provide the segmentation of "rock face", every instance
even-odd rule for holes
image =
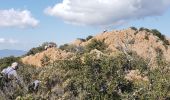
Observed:
[[[66,52],[56,48],[51,48],[47,49],[47,50],[40,53],[38,53],[34,55],[27,56],[21,59],[21,61],[25,64],[33,65],[36,66],[40,67],[43,66],[42,59],[43,61],[44,57],[48,57],[49,58],[49,62],[51,62],[51,63],[56,60],[58,60],[69,59],[72,55],[72,53]]]
[[[77,42],[77,41],[73,43],[74,45],[79,46],[84,46],[88,44],[92,39],[96,39],[102,41],[104,41],[108,46],[107,50],[111,51],[113,53],[121,50],[120,49],[120,48],[124,48],[123,49],[136,52],[137,54],[146,59],[149,59],[151,63],[149,64],[153,65],[155,64],[157,53],[156,49],[160,49],[162,51],[164,58],[168,61],[170,61],[170,45],[164,45],[163,41],[158,37],[151,32],[149,32],[145,30],[140,30],[142,31],[136,30],[134,30],[130,28],[129,29],[119,30],[117,30],[109,32],[103,32],[103,33],[98,35],[94,37],[88,41],[84,42],[81,41]]]

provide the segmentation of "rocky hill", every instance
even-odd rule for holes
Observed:
[[[170,40],[169,40],[164,37],[163,40],[160,36],[159,38],[160,35],[164,36],[161,33],[157,34],[155,34],[155,32],[156,31],[143,28],[139,29],[127,28],[129,29],[120,30],[116,30],[109,32],[104,32],[85,41],[78,39],[72,42],[70,45],[73,45],[75,48],[80,47],[84,47],[88,45],[91,41],[95,39],[103,42],[107,45],[105,49],[111,53],[109,54],[113,54],[118,52],[121,51],[126,53],[127,52],[134,52],[136,53],[145,59],[148,60],[149,64],[153,67],[156,66],[156,61],[157,53],[160,52],[162,53],[164,58],[168,61],[170,61],[170,46],[168,43]],[[50,62],[52,62],[58,59],[65,59],[74,54],[54,48],[53,49],[49,49],[46,51],[39,53],[35,54],[37,55],[32,55],[22,58],[23,63],[24,63],[37,66],[42,66],[42,61],[45,56],[49,58],[50,60]]]
[[[135,52],[142,57],[148,60],[150,60],[150,64],[153,66],[154,66],[156,62],[155,61],[157,56],[157,52],[162,52],[162,53],[164,57],[167,61],[170,61],[170,46],[169,44],[170,40],[165,38],[165,36],[160,33],[159,34],[155,34],[155,31],[144,28],[139,29],[127,28],[129,29],[120,30],[116,30],[109,32],[104,32],[95,36],[89,40],[87,41],[77,40],[71,43],[74,45],[79,46],[84,46],[88,45],[91,41],[91,40],[96,39],[100,41],[102,41],[109,47],[105,48],[112,53],[115,53],[121,51],[131,51]],[[163,39],[160,37],[164,37]]]
[[[32,49],[25,57],[21,57],[22,65],[18,70],[19,74],[23,80],[24,85],[24,89],[17,86],[12,87],[12,91],[10,91],[8,87],[4,88],[0,87],[7,92],[0,91],[0,96],[4,98],[4,100],[10,98],[18,100],[25,100],[29,99],[42,100],[158,100],[169,100],[170,96],[170,59],[169,55],[170,53],[170,49],[169,40],[162,34],[156,30],[151,30],[144,28],[137,29],[133,27],[132,28],[121,30],[116,30],[109,32],[106,31],[96,36],[90,36],[85,39],[79,39],[69,44],[65,44],[57,48],[51,47],[53,48],[43,49],[43,46]],[[33,80],[37,79],[41,81],[40,86],[37,92],[30,92],[26,89],[30,82],[35,81]],[[1,60],[8,63],[8,58]],[[0,64],[4,69],[4,63]]]

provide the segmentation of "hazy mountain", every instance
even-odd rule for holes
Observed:
[[[4,57],[13,56],[17,56],[15,57],[23,55],[27,52],[26,51],[18,50],[13,50],[3,49],[5,50],[0,50],[0,58]]]

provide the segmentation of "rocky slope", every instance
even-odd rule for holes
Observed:
[[[157,50],[160,49],[163,54],[163,55],[167,61],[170,61],[170,45],[166,45],[159,37],[155,35],[150,31],[146,30],[148,29],[140,30],[135,30],[131,28],[127,28],[129,29],[120,30],[116,30],[109,32],[104,32],[100,34],[99,34],[91,39],[85,42],[81,41],[82,40],[77,40],[72,43],[73,45],[80,46],[86,46],[92,39],[96,39],[102,41],[108,45],[108,46],[107,50],[112,51],[110,52],[114,53],[123,49],[124,50],[129,51],[133,51],[137,53],[137,54],[150,61],[150,64],[154,66],[157,54]]]
[[[162,53],[164,58],[168,61],[170,61],[170,45],[166,45],[161,39],[152,32],[147,29],[139,30],[128,28],[129,29],[120,30],[116,30],[109,32],[107,32],[107,31],[97,35],[90,39],[86,41],[78,40],[76,40],[70,44],[79,47],[81,46],[84,47],[90,43],[92,39],[96,39],[104,42],[107,46],[106,50],[111,52],[109,53],[112,54],[113,54],[120,51],[127,52],[131,51],[136,53],[140,56],[144,58],[149,61],[150,66],[156,66],[156,59],[158,52],[160,52]],[[28,64],[38,66],[42,66],[42,61],[41,61],[46,55],[49,59],[50,57],[50,62],[55,61],[53,60],[65,59],[69,57],[74,53],[71,53],[67,52],[54,48],[50,49],[47,49],[49,50],[40,53],[22,58],[22,62]]]

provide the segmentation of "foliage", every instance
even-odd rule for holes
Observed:
[[[86,38],[86,42],[87,41],[93,38],[94,37],[90,35]]]
[[[135,27],[130,27],[131,29],[136,31],[139,30]]]
[[[85,42],[93,38],[93,36],[92,35],[88,35],[90,36],[86,37],[86,39],[80,38],[78,38],[78,40],[82,40],[80,41]]]
[[[71,45],[67,44],[63,44],[65,45],[61,45],[59,48],[62,50],[65,50],[67,52],[73,52],[73,53],[77,52],[81,52],[85,49],[83,47],[79,46]]]
[[[9,56],[11,57],[5,57],[1,59],[0,60],[0,68],[1,70],[6,67],[11,66],[12,63],[14,62],[18,62],[19,61],[19,57]]]
[[[44,56],[41,60],[41,65],[44,66],[48,65],[50,62],[50,58],[48,56],[44,55]]]
[[[85,47],[88,52],[95,49],[102,51],[105,50],[107,46],[104,42],[105,41],[101,41],[96,39],[92,39],[90,43]]]
[[[166,39],[165,35],[164,35],[156,29],[150,29],[152,30],[145,28],[142,27],[138,30],[141,31],[145,31],[153,33],[153,35],[157,36],[161,41],[163,41],[164,46],[167,47],[165,46],[170,45],[169,41]]]
[[[162,34],[162,33],[155,29],[152,29],[151,31],[155,36],[159,37],[159,39],[163,41],[164,45],[170,45],[169,41],[166,39],[165,35]]]
[[[83,42],[87,41],[86,40],[82,38],[76,38],[79,40]]]
[[[49,44],[56,46],[57,46],[56,43],[52,42],[44,42],[43,44],[37,47],[35,47],[29,50],[25,56],[34,55],[37,53],[41,52],[45,50],[45,46],[47,46]]]
[[[63,44],[65,45],[59,47],[61,48],[59,49],[67,51],[68,52],[76,52],[76,46],[74,45]]]
[[[36,55],[34,54],[44,51],[44,47],[42,46],[38,46],[40,47],[36,47],[31,49],[27,52],[26,56],[32,55]]]
[[[144,31],[149,32],[151,31],[147,28],[142,27],[138,30],[140,31]]]

